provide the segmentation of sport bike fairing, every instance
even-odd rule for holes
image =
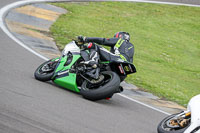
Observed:
[[[191,124],[188,128],[184,133],[191,133],[191,130],[192,132],[195,128],[200,126],[200,105],[199,107],[200,101],[200,94],[194,97],[190,100],[188,105],[187,110],[191,111]],[[198,133],[200,133],[200,131],[195,132]]]

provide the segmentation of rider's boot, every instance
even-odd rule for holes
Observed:
[[[82,63],[86,65],[86,66],[91,67],[86,73],[89,77],[91,77],[95,79],[98,79],[99,77],[99,73],[100,69],[98,68],[99,58],[100,60],[99,53],[96,51],[98,51],[97,48],[97,46],[95,44],[91,43],[89,43],[88,46],[89,52],[90,50],[89,55],[86,51],[82,51],[81,54],[81,55],[84,59],[84,61],[80,63]]]
[[[89,60],[84,62],[84,64],[88,65],[89,66],[90,66],[95,69],[96,68],[97,68],[99,60],[99,55],[97,51],[93,49],[90,50]]]
[[[95,79],[98,79],[99,77],[99,73],[100,69],[98,67],[99,57],[99,53],[94,49],[90,49],[89,60],[84,62],[84,64],[86,64],[91,67],[92,67],[92,70],[89,71],[85,73],[87,74],[87,75]]]

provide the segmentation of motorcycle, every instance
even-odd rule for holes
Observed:
[[[168,116],[160,122],[157,128],[158,133],[200,133],[200,105],[199,107],[200,99],[200,94],[196,96],[195,96],[190,100],[188,104],[187,109],[186,111],[183,111],[179,113]]]
[[[66,45],[62,52],[61,56],[50,60],[45,62],[38,67],[35,71],[34,75],[37,80],[44,81],[48,81],[52,80],[57,85],[81,94],[85,98],[93,101],[110,98],[116,93],[119,93],[123,91],[123,89],[120,85],[120,82],[123,81],[128,74],[136,73],[136,69],[133,64],[119,59],[119,60],[113,62],[107,61],[99,61],[96,69],[83,63],[86,57],[82,57],[89,54],[89,52],[85,45],[78,45],[78,41],[73,41]],[[86,73],[94,73],[93,78]]]

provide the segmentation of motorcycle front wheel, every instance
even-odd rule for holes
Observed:
[[[120,84],[120,79],[118,75],[114,72],[110,71],[106,71],[101,73],[104,77],[104,80],[101,85],[97,86],[92,86],[86,79],[83,83],[81,87],[81,88],[80,92],[83,97],[89,100],[90,100],[94,101],[103,99],[112,97],[112,95],[118,91]]]
[[[35,71],[34,75],[37,80],[43,81],[47,81],[51,80],[52,77],[54,73],[55,67],[56,69],[57,61],[54,61],[50,60],[48,61],[47,61],[40,65]]]
[[[171,126],[170,122],[175,119],[176,119],[176,117],[179,113],[171,115],[168,116],[160,122],[157,128],[158,133],[184,133],[184,131],[188,128],[190,124],[189,124],[183,128],[179,127],[179,125],[173,124]]]

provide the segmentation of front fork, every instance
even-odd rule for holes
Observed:
[[[187,110],[188,111],[184,111],[177,115],[176,115],[174,119],[171,119],[169,124],[173,126],[177,125],[178,126],[182,128],[186,127],[190,122],[191,120],[191,112]]]

